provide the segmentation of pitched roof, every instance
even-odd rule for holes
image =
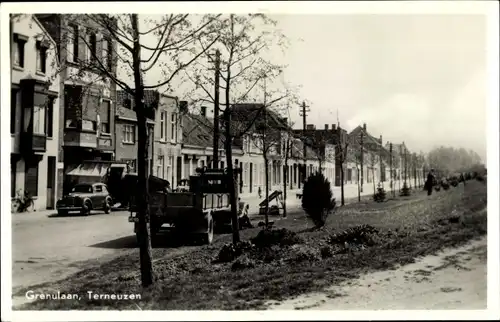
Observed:
[[[115,117],[121,118],[125,118],[133,121],[137,121],[137,119],[136,112],[133,110],[120,105],[117,105],[116,108]],[[148,123],[154,123],[154,120],[151,120],[153,119],[146,117]]]
[[[206,148],[213,147],[213,122],[209,119],[201,115],[189,114],[185,114],[182,116],[183,136],[183,144],[193,146]],[[219,146],[221,149],[224,147],[223,143],[223,139],[221,136],[219,139]]]
[[[249,131],[258,131],[264,128],[285,129],[289,128],[288,124],[275,112],[260,103],[243,103],[239,104],[233,104],[231,112],[231,119],[235,126],[236,130],[243,130],[249,128]]]

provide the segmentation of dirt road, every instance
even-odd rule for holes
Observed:
[[[278,310],[304,309],[325,310],[342,310],[347,309],[366,310],[455,309],[469,310],[474,309],[486,309],[487,261],[486,236],[458,249],[448,249],[435,256],[428,256],[420,259],[415,263],[401,267],[396,270],[371,273],[338,286],[334,286],[321,293],[307,294],[300,297],[282,302],[269,302],[269,309]]]
[[[80,270],[87,265],[98,262],[105,257],[108,261],[110,257],[117,256],[131,250],[135,247],[135,238],[132,225],[127,220],[128,212],[122,211],[109,214],[97,213],[90,216],[55,217],[49,212],[25,214],[16,214],[12,216],[12,256],[13,268],[12,285],[14,290],[20,287],[26,287],[46,282],[62,279]]]

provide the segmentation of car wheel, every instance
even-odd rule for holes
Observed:
[[[90,215],[91,209],[91,204],[87,201],[86,201],[83,206],[81,212],[82,215],[86,216]]]

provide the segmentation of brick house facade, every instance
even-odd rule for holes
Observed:
[[[63,169],[58,169],[58,180],[62,180],[63,191],[59,191],[59,196],[64,192],[68,192],[74,182],[75,174],[71,171],[80,167],[82,160],[103,160],[110,161],[114,159],[115,142],[112,133],[114,128],[116,96],[116,84],[105,74],[91,72],[81,66],[96,63],[96,56],[112,75],[116,75],[117,59],[117,44],[113,42],[108,32],[94,22],[85,18],[85,15],[71,14],[36,14],[38,18],[57,43],[59,49],[58,54],[61,65],[60,81],[61,93],[59,103],[59,128],[61,129],[59,139],[61,143],[58,158],[64,164]],[[79,173],[78,177],[85,177],[85,173]]]
[[[58,149],[60,137],[59,125],[57,121],[59,116],[59,102],[60,84],[57,70],[59,66],[56,43],[35,16],[27,14],[23,14],[16,18],[11,20],[11,111],[10,119],[11,141],[11,196],[27,191],[34,198],[34,206],[36,210],[54,208],[59,184],[56,175],[58,169],[62,167],[58,159]]]

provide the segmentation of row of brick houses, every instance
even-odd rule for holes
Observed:
[[[111,167],[127,167],[133,172],[137,171],[137,121],[132,97],[121,90],[107,77],[90,73],[79,73],[79,61],[100,55],[112,75],[116,75],[117,57],[112,57],[117,48],[107,33],[88,21],[69,19],[64,15],[41,14],[37,15],[23,15],[11,22],[11,57],[12,63],[11,108],[11,195],[27,190],[35,199],[35,209],[53,208],[57,199],[74,183],[75,177],[102,176]],[[306,131],[290,129],[286,119],[266,110],[266,126],[275,130],[276,141],[268,153],[270,189],[283,189],[286,168],[288,173],[286,184],[289,189],[300,189],[304,179],[310,174],[320,169],[335,187],[340,185],[339,146],[347,140],[351,142],[349,151],[355,151],[362,132],[366,151],[363,172],[363,182],[369,183],[383,181],[390,176],[387,155],[388,145],[381,148],[382,138],[376,139],[367,132],[365,124],[349,132],[333,125],[320,131],[309,125]],[[197,114],[190,113],[186,101],[151,90],[146,90],[144,97],[151,137],[149,141],[149,169],[151,174],[170,181],[173,187],[194,173],[197,167],[213,166],[213,119],[207,116],[205,107]],[[242,173],[238,189],[242,197],[258,194],[259,188],[264,195],[265,179],[265,166],[263,152],[259,145],[262,135],[258,126],[232,141],[233,166],[241,169]],[[263,109],[261,104],[239,104],[233,107],[233,126],[239,128]],[[353,153],[349,153],[344,164],[344,184],[356,184],[360,173]],[[407,147],[394,145],[393,174],[401,175],[402,153]],[[219,167],[226,167],[223,136],[218,146]],[[89,47],[80,41],[82,37],[96,45]],[[374,164],[370,164],[370,156],[377,156]],[[88,164],[83,161],[94,161]]]

